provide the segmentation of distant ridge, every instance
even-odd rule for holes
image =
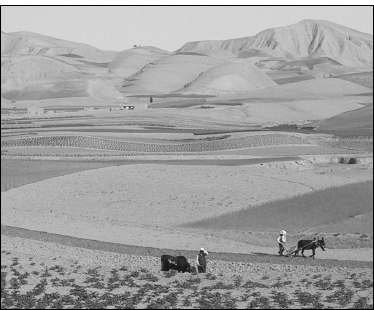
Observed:
[[[120,51],[104,51],[87,44],[64,40],[26,31],[9,33],[1,32],[2,73],[1,93],[2,99],[13,101],[46,100],[57,98],[89,98],[102,102],[124,100],[125,96],[140,94],[154,94],[229,95],[250,92],[256,92],[266,88],[270,93],[275,87],[280,91],[287,89],[278,86],[304,81],[345,75],[353,83],[368,86],[372,80],[373,52],[373,36],[331,22],[318,20],[305,20],[292,25],[264,30],[254,36],[225,40],[213,40],[186,43],[183,47],[173,53],[154,46],[135,46],[131,49]],[[344,91],[344,83],[340,82],[337,93]],[[326,93],[333,90],[317,88],[317,92]],[[305,85],[320,85],[318,80]],[[292,89],[305,84],[289,85]]]
[[[328,21],[312,20],[304,20],[300,22],[289,26],[268,29],[261,32],[254,36],[225,40],[188,42],[175,52],[182,52],[191,51],[197,49],[222,49],[230,52],[237,53],[249,50],[255,48],[271,52],[276,53],[278,57],[284,57],[290,60],[297,60],[305,58],[313,58],[328,57],[346,66],[358,67],[373,66],[373,36]]]
[[[85,57],[87,60],[101,62],[112,60],[115,56],[117,52],[111,51],[104,51],[87,44],[58,39],[51,37],[31,32],[21,31],[22,32],[7,33],[1,32],[1,54],[6,54],[13,55],[11,54],[28,55],[38,55],[55,56],[63,54],[76,54]]]

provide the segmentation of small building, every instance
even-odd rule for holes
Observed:
[[[95,111],[95,108],[93,107],[86,107],[85,106],[84,111]]]
[[[36,115],[40,115],[44,113],[44,109],[38,106],[34,105],[34,106],[28,108],[28,114]]]
[[[130,105],[121,105],[121,110],[134,110],[134,106]]]

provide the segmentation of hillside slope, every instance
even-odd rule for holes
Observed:
[[[20,101],[27,100],[39,100],[55,98],[85,97],[104,98],[121,99],[123,96],[104,81],[92,74],[88,73],[80,68],[61,60],[46,56],[32,55],[18,55],[20,56],[2,57],[1,62],[1,97],[10,100],[16,100]]]
[[[23,55],[44,55],[48,56],[65,55],[75,55],[79,57],[83,57],[90,61],[101,62],[105,62],[113,59],[117,52],[111,51],[103,51],[87,44],[72,42],[25,31],[21,31],[23,32],[7,33],[1,32],[1,54],[8,54],[12,55],[16,54]]]
[[[176,54],[164,57],[150,63],[144,67],[126,81],[123,85],[121,91],[125,93],[168,93],[184,87],[195,80],[200,75],[209,69],[225,62],[225,58],[220,58],[207,56],[193,53],[191,54],[185,54]]]
[[[328,57],[344,65],[353,67],[358,66],[364,67],[373,65],[373,35],[365,34],[349,28],[326,21],[312,20],[305,20],[289,26],[269,29],[263,31],[254,36],[236,39],[212,41],[203,41],[187,43],[178,50],[178,52],[199,49],[222,49],[236,53],[250,50],[254,48],[275,53],[280,57],[285,57],[290,60],[298,60],[304,58],[313,58]]]
[[[253,64],[248,61],[236,61],[223,64],[212,68],[206,71],[197,78],[190,86],[178,91],[182,93],[205,94],[209,94],[218,95],[224,93],[235,93],[246,92],[278,85],[269,78],[269,77]]]
[[[108,67],[110,71],[118,76],[123,78],[127,78],[136,73],[140,70],[145,66],[152,62],[161,58],[169,55],[171,53],[156,48],[144,47],[138,47],[132,49],[123,51],[118,53],[115,58],[111,61]]]

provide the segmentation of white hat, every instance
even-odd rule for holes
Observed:
[[[282,230],[281,229],[280,234],[286,234],[286,231]]]
[[[200,251],[205,251],[204,248],[201,248]]]

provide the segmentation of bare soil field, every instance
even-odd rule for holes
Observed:
[[[302,131],[294,123],[304,126],[316,119],[323,119],[322,114],[330,116],[363,106],[348,99],[301,99],[296,94],[294,98],[257,98],[219,100],[209,98],[217,103],[213,109],[201,109],[197,106],[181,109],[156,109],[112,112],[60,113],[54,116],[21,117],[11,116],[2,119],[2,196],[1,207],[2,229],[2,307],[100,308],[113,307],[144,308],[249,308],[372,307],[372,220],[349,213],[354,200],[361,200],[364,207],[361,213],[371,215],[372,205],[361,199],[364,192],[370,198],[366,188],[359,185],[372,182],[372,140],[364,140],[365,147],[356,147],[357,143],[342,142],[332,135],[319,134],[310,129]],[[320,190],[334,190],[344,185],[350,195],[349,203],[341,207],[347,212],[339,213],[339,198],[334,206],[341,216],[321,224],[318,220],[330,206],[314,201],[319,205],[308,215],[318,211],[319,217],[309,223],[302,221],[296,225],[274,215],[284,209],[276,203],[280,200],[301,199],[285,215],[292,213],[291,218],[303,217],[303,208],[296,207],[314,199],[306,195],[318,194]],[[296,245],[298,239],[325,236],[327,245],[326,251],[317,250],[316,259],[278,257],[276,239],[280,229],[288,229],[288,246]],[[160,271],[161,254],[185,255],[192,264],[200,246],[209,250],[208,275],[178,274]],[[255,212],[264,205],[263,213],[268,220],[245,223],[239,227],[185,227],[189,223],[233,215],[237,212]],[[273,131],[262,127],[278,125],[289,129]],[[269,113],[277,113],[277,121],[267,121]],[[258,223],[270,223],[266,229]],[[348,165],[352,157],[355,164]]]
[[[269,309],[274,308],[373,308],[373,189],[372,36],[326,21],[306,20],[297,24],[263,31],[252,37],[220,41],[193,41],[172,53],[150,46],[138,46],[122,52],[102,51],[89,45],[57,39],[25,31],[2,34],[1,165],[1,308],[76,308],[128,309],[213,308]],[[184,255],[193,266],[200,247],[208,249],[208,274],[160,272],[161,254]],[[318,248],[315,259],[279,256],[277,240],[280,229],[287,229],[287,246],[295,246],[300,239],[326,238],[326,251]],[[39,115],[28,114],[31,106]]]
[[[352,82],[369,88],[373,88],[373,71],[369,72],[354,73],[342,75],[333,78],[336,78]]]
[[[344,221],[347,226],[347,219],[356,219],[356,226],[351,223],[352,227],[345,227],[344,233],[352,232],[364,234],[371,234],[373,230],[372,218],[370,222],[370,215],[373,209],[373,181],[369,181],[362,183],[357,183],[339,187],[316,191],[287,199],[264,204],[254,208],[246,209],[190,223],[184,226],[215,230],[240,230],[247,231],[249,226],[253,231],[275,231],[281,221],[283,229],[290,231],[306,231],[317,226],[317,229],[324,227],[324,232],[329,232],[328,229],[331,224],[337,224]],[[365,228],[359,218],[366,218],[368,224]],[[335,233],[336,226],[330,232]],[[275,217],[271,216],[276,212],[278,215]]]
[[[230,166],[253,165],[260,163],[286,161],[296,159],[292,157],[260,158],[224,159],[180,159],[182,158],[172,160],[164,159],[157,160],[145,159],[124,159],[116,160],[112,158],[110,161],[102,161],[98,160],[92,161],[92,159],[76,161],[67,161],[61,160],[61,152],[57,157],[58,160],[37,160],[29,161],[32,149],[24,153],[26,159],[19,158],[15,159],[13,155],[8,159],[2,159],[1,164],[1,192],[6,191],[12,188],[16,188],[28,184],[48,179],[55,177],[92,169],[97,169],[112,166],[130,165],[139,164],[184,165],[203,165]],[[78,150],[74,149],[75,153]],[[43,156],[45,154],[43,149]]]
[[[247,208],[252,208],[270,200],[280,199],[325,188],[372,179],[372,171],[359,165],[347,170],[344,165],[340,165],[310,169],[280,169],[264,165],[231,167],[222,166],[189,166],[188,171],[179,165],[142,165],[142,171],[135,165],[110,167],[76,173],[30,184],[2,193],[2,221],[4,225],[33,229],[41,227],[48,232],[104,241],[164,248],[166,243],[170,249],[191,249],[198,248],[202,245],[208,245],[218,251],[231,251],[245,253],[254,252],[247,243],[233,240],[229,241],[216,236],[214,232],[203,235],[197,234],[193,231],[178,230],[177,226],[192,221]],[[235,187],[226,185],[235,183]],[[270,186],[272,192],[267,191]],[[183,194],[179,193],[183,187]],[[268,248],[275,253],[274,249]]]
[[[196,275],[192,274],[160,271],[160,256],[115,253],[97,249],[93,250],[15,237],[2,236],[2,308],[18,307],[35,308],[108,308],[131,308],[135,309],[148,308],[240,308],[320,308],[324,307],[341,308],[372,308],[373,297],[372,286],[372,266],[351,263],[344,266],[298,265],[288,264],[297,260],[283,259],[281,263],[240,261],[214,259],[208,261],[208,273]],[[184,253],[191,262],[194,255],[190,253]]]
[[[322,146],[314,144],[308,145],[295,145],[291,147],[287,146],[264,147],[250,148],[217,151],[213,152],[202,152],[202,154],[206,154],[210,155],[217,154],[221,155],[246,156],[257,156],[261,157],[274,156],[280,156],[285,155],[290,156],[315,155],[322,154],[326,155],[333,154],[354,154],[356,150],[346,150],[334,148],[332,147]]]

